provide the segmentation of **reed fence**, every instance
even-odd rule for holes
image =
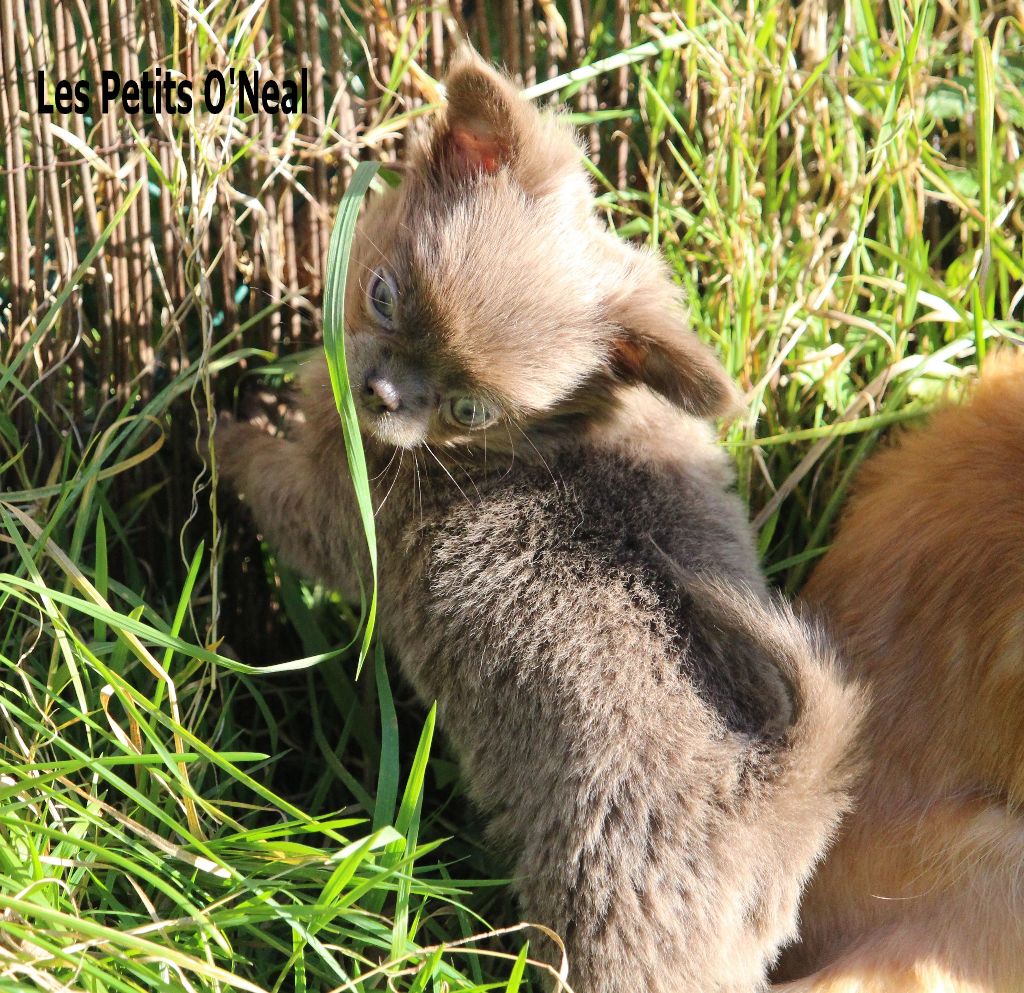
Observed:
[[[276,351],[316,339],[331,208],[354,165],[362,157],[390,158],[404,129],[439,100],[435,82],[454,46],[468,37],[486,57],[498,59],[526,86],[559,75],[594,55],[589,0],[536,0],[418,5],[397,0],[350,7],[338,0],[263,0],[214,6],[209,19],[198,5],[153,0],[0,0],[0,32],[3,76],[0,95],[6,245],[0,256],[4,330],[0,358],[10,367],[23,347],[33,352],[26,407],[37,414],[65,406],[77,422],[139,398],[207,350],[197,346],[235,328],[248,346]],[[196,108],[190,113],[43,113],[36,90],[36,74],[42,69],[51,102],[55,79],[90,79],[95,98],[102,72],[114,70],[125,80],[157,72],[195,81]],[[230,99],[221,114],[204,112],[197,95],[204,72],[257,69],[281,82],[308,68],[309,101],[303,114],[238,113]],[[611,52],[658,31],[659,13],[651,10],[639,23],[623,1],[600,13],[615,26],[602,44]],[[572,101],[582,111],[597,109],[603,101],[625,104],[628,66],[576,86]],[[621,132],[613,143],[618,179],[627,182],[628,146]],[[70,295],[44,334],[38,331],[64,291]],[[595,153],[601,155],[602,134],[596,126],[589,130]]]

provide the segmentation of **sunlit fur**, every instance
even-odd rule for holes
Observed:
[[[844,755],[860,709],[856,693],[841,684],[830,648],[767,596],[746,517],[708,420],[735,406],[735,391],[715,357],[687,328],[672,282],[655,256],[621,243],[599,224],[573,132],[557,117],[537,113],[505,79],[467,55],[448,75],[448,108],[411,152],[402,185],[375,200],[357,231],[346,306],[348,354],[376,507],[380,586],[379,632],[421,699],[438,701],[440,723],[457,753],[470,795],[489,816],[489,838],[508,854],[523,915],[563,935],[576,993],[749,993],[764,987],[767,966],[794,929],[798,892],[844,809],[849,769]],[[325,365],[318,359],[304,372],[303,424],[285,441],[248,424],[222,423],[212,440],[222,473],[246,498],[262,531],[287,562],[351,596],[368,577],[362,532]],[[502,414],[491,428],[467,432],[444,420],[445,402],[459,394],[483,398]],[[394,275],[399,301],[391,331],[367,311],[366,280],[383,265]],[[402,405],[382,413],[362,387],[369,373],[385,377]],[[557,964],[555,946],[536,936],[532,952]]]
[[[863,733],[863,747],[870,764],[840,840],[815,878],[802,910],[802,944],[786,957],[784,975],[805,978],[790,988],[817,993],[1020,993],[1024,986],[1024,451],[1024,353],[1002,356],[988,366],[971,401],[939,412],[923,430],[907,431],[893,448],[875,457],[863,470],[833,546],[816,571],[803,596],[824,611],[842,641],[851,671],[869,687],[873,702]]]

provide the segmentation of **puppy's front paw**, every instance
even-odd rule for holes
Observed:
[[[250,460],[255,449],[268,438],[266,432],[260,425],[238,420],[228,411],[220,411],[212,432],[204,429],[197,444],[200,455],[208,465],[216,465],[218,476],[230,482],[236,482],[240,471]]]

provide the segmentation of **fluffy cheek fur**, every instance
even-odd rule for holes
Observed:
[[[986,368],[972,400],[937,413],[927,428],[906,433],[898,446],[875,457],[864,470],[833,547],[817,569],[803,596],[824,610],[844,643],[850,667],[871,689],[873,704],[862,740],[870,762],[854,812],[806,898],[803,910],[803,944],[790,952],[783,971],[788,978],[803,976],[791,989],[821,993],[1015,993],[1024,989],[1024,719],[1024,353],[999,357]]]

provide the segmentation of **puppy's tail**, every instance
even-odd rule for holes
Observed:
[[[819,834],[822,845],[830,836],[849,803],[848,796],[859,767],[855,746],[856,734],[866,711],[866,692],[843,674],[835,651],[819,625],[802,622],[781,598],[765,599],[720,577],[688,571],[672,564],[677,581],[712,628],[720,630],[749,657],[770,663],[782,680],[789,705],[781,707],[778,719],[762,730],[757,746],[759,774],[771,798],[764,815],[799,834]]]
[[[850,747],[866,709],[866,694],[859,685],[842,673],[837,654],[820,625],[799,619],[782,597],[761,598],[748,589],[706,573],[689,572],[676,566],[674,572],[695,606],[711,624],[731,636],[773,666],[787,687],[791,708],[774,730],[784,737],[795,764],[817,757],[813,766],[832,767],[848,764]]]

